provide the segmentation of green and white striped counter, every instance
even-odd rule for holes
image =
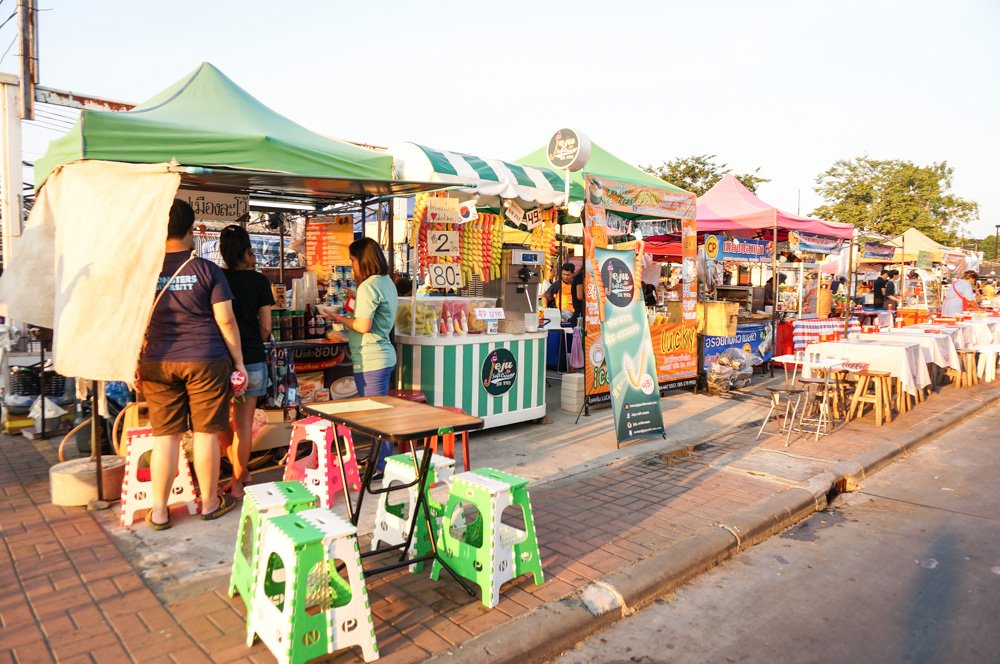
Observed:
[[[470,335],[446,337],[407,336],[396,335],[398,357],[397,388],[422,391],[431,405],[457,407],[469,414],[483,419],[486,428],[542,418],[546,415],[545,388],[546,331],[522,334]]]

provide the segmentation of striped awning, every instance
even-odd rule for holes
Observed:
[[[499,199],[512,199],[532,207],[536,205],[562,205],[564,197],[564,180],[558,173],[549,169],[532,167],[506,161],[435,149],[407,142],[392,146],[389,150],[394,159],[396,178],[403,180],[415,180],[444,183],[463,186],[462,192],[468,196],[479,195],[481,205],[495,205]]]

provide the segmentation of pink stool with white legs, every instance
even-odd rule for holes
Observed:
[[[352,438],[350,430],[342,425],[336,425],[322,418],[313,416],[294,422],[288,455],[288,459],[282,481],[301,481],[309,491],[318,496],[321,508],[332,508],[336,493],[343,490],[342,478],[333,447],[334,426],[343,443],[344,455],[342,460],[349,487],[358,492],[362,487]],[[297,460],[298,445],[306,442],[312,442],[312,451],[306,456]]]

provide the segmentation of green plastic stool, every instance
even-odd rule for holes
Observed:
[[[390,492],[380,494],[371,541],[371,551],[384,544],[397,545],[405,543],[411,516],[416,507],[418,487],[413,486],[406,489],[399,489],[396,493],[405,493],[407,498],[397,503],[391,502]],[[449,482],[454,473],[455,459],[432,454],[424,499],[436,524],[440,524],[444,511],[444,505],[434,499],[429,489],[439,482]],[[416,479],[417,472],[412,455],[408,453],[387,457],[382,485],[383,490],[394,482],[407,485]],[[417,517],[409,553],[411,557],[426,555],[431,552],[430,536],[424,518]],[[425,565],[421,562],[410,565],[410,571],[416,573],[422,571]],[[423,458],[424,450],[418,450],[414,453],[418,464]]]
[[[317,507],[319,499],[300,482],[295,481],[258,484],[246,487],[237,537],[229,587],[229,597],[238,592],[246,607],[247,615],[250,612],[262,520],[266,518],[283,515]]]
[[[252,607],[248,616],[247,646],[252,645],[255,636],[259,636],[280,663],[297,664],[353,646],[360,646],[365,662],[376,660],[379,655],[356,535],[356,527],[328,509],[318,508],[266,519],[263,524]],[[343,564],[346,578],[337,571],[338,564]]]
[[[454,572],[481,587],[483,604],[489,609],[499,604],[499,592],[501,585],[525,573],[533,573],[536,586],[542,584],[544,580],[526,479],[490,468],[484,468],[456,475],[452,478],[449,495],[438,536],[438,554]],[[522,507],[525,529],[521,530],[499,522],[503,511],[512,504]],[[457,517],[462,514],[463,504],[473,504],[479,512],[474,521],[463,528]],[[432,579],[438,580],[442,567],[436,560],[432,566]]]

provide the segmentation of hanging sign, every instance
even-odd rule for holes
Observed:
[[[636,251],[594,248],[594,266],[599,296],[599,305],[603,314],[601,325],[604,359],[607,364],[608,379],[617,438],[619,442],[665,434],[659,395],[656,360],[639,280],[634,270],[636,262]]]
[[[696,217],[696,199],[690,193],[649,187],[588,176],[587,181],[587,202],[594,206],[598,206],[612,211],[668,218]]]
[[[459,210],[460,205],[458,199],[450,198],[431,197],[427,199],[427,219],[429,223],[460,224],[462,221]]]
[[[464,277],[460,269],[460,265],[456,263],[433,263],[428,266],[428,272],[430,287],[437,289],[458,289],[465,286]]]
[[[525,212],[524,217],[524,223],[526,224],[527,230],[531,230],[536,227],[544,223],[540,208],[535,208],[535,209]]]
[[[918,253],[916,263],[916,268],[929,269],[933,269],[934,253],[926,250],[919,250]]]
[[[249,219],[249,195],[209,192],[191,191],[182,189],[177,192],[177,198],[184,200],[190,204],[195,214],[195,222],[203,222],[236,223],[240,221]]]
[[[319,275],[329,274],[331,268],[339,266],[343,267],[350,266],[349,246],[354,240],[353,215],[334,215],[309,218],[307,223],[305,241],[306,257],[309,270]]]
[[[460,255],[459,234],[457,231],[428,231],[428,255],[435,257],[457,257]]]
[[[567,128],[561,128],[549,140],[546,152],[549,163],[556,169],[560,170],[579,171],[585,166],[590,157],[592,145],[588,137],[581,132]]]
[[[524,221],[526,212],[513,200],[509,200],[505,202],[505,215],[512,223],[519,225],[525,222]]]
[[[867,259],[872,259],[887,262],[892,262],[896,248],[889,245],[874,243],[865,243],[862,258]]]
[[[789,249],[794,252],[804,252],[820,254],[829,254],[838,252],[844,240],[840,239],[816,234],[797,231],[789,231],[788,238]]]
[[[704,242],[706,259],[716,261],[741,260],[748,261],[771,261],[774,247],[773,241],[763,240],[729,238],[719,235],[706,235]]]

